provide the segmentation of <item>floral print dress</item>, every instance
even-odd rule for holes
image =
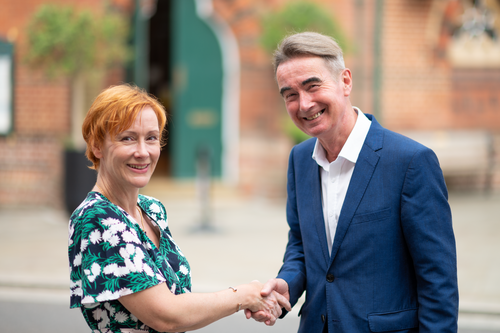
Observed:
[[[168,227],[165,208],[158,200],[139,194],[138,204],[160,231],[160,248],[158,249],[142,230],[137,222],[125,211],[111,202],[99,192],[91,192],[71,216],[69,223],[69,259],[71,288],[70,304],[71,308],[80,308],[87,323],[94,332],[126,332],[132,329],[147,332],[157,332],[141,322],[118,301],[119,297],[131,294],[165,282],[172,293],[179,294],[191,292],[191,276],[189,264],[172,237]]]

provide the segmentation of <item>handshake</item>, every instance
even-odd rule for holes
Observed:
[[[251,284],[258,288],[258,293],[255,297],[255,300],[251,306],[245,308],[245,314],[247,319],[252,318],[258,322],[262,322],[269,326],[274,325],[276,321],[282,314],[283,307],[286,311],[291,311],[291,306],[289,302],[290,294],[289,296],[288,284],[282,279],[278,279],[274,278],[269,280],[266,284],[262,285],[261,283],[255,282]]]

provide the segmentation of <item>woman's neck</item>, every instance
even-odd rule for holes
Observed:
[[[113,186],[110,182],[103,178],[98,176],[94,191],[97,191],[104,195],[109,201],[125,210],[130,214],[134,215],[137,205],[139,190],[138,188],[130,189],[126,189],[122,187],[117,186]]]

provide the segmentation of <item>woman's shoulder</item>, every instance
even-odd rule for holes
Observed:
[[[98,221],[104,217],[111,217],[120,219],[124,217],[123,213],[119,207],[111,203],[100,193],[91,191],[84,200],[75,210],[72,214],[70,218],[70,223],[74,224],[78,224],[80,222]]]
[[[140,205],[142,209],[146,210],[147,213],[151,213],[156,214],[165,213],[165,208],[163,204],[157,199],[156,198],[145,195],[140,194],[138,198],[138,204]]]
[[[148,216],[154,219],[163,229],[167,227],[167,215],[166,210],[164,206],[158,199],[148,196],[140,194],[138,198],[138,203]]]

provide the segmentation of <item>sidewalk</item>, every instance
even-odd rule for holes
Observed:
[[[206,292],[220,290],[256,279],[263,282],[276,275],[281,263],[287,239],[287,229],[284,200],[245,199],[233,190],[218,185],[212,192],[210,226],[214,228],[215,232],[203,232],[199,230],[201,215],[194,185],[189,183],[176,183],[155,180],[141,192],[161,200],[167,209],[169,226],[176,241],[188,259],[192,268],[193,292]],[[65,212],[48,209],[28,209],[18,210],[2,208],[0,214],[0,299],[20,300],[25,299],[68,304],[67,227],[68,216]],[[463,330],[470,328],[500,330],[500,194],[488,196],[481,194],[450,194],[450,203],[452,207],[457,244],[461,311],[459,325]]]

